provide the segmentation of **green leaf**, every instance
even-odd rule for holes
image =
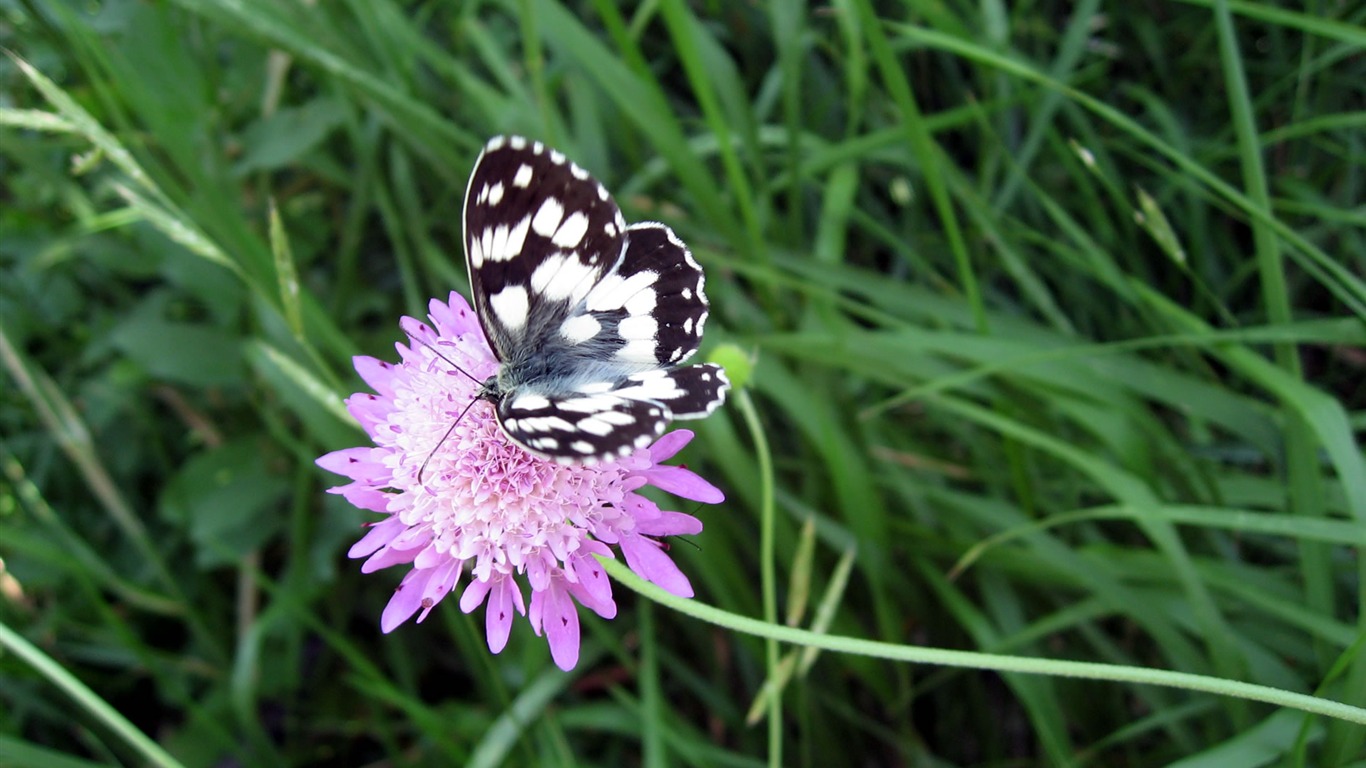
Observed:
[[[170,480],[161,498],[161,511],[164,518],[184,526],[196,548],[195,561],[201,568],[234,563],[245,554],[258,548],[278,532],[285,518],[279,513],[289,486],[283,477],[268,468],[266,456],[256,438],[249,438],[229,443],[190,459]]]
[[[248,126],[242,138],[246,153],[233,169],[235,175],[242,176],[254,171],[275,169],[295,162],[323,141],[329,134],[340,126],[346,113],[341,103],[334,99],[325,97],[316,99],[299,107],[285,108]]]

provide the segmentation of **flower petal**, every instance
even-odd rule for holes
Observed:
[[[408,337],[418,343],[414,345],[414,349],[425,344],[431,344],[437,341],[438,337],[436,333],[427,323],[415,318],[405,316],[400,319],[400,327]]]
[[[536,609],[537,597],[542,597],[542,626],[550,648],[552,658],[557,666],[564,671],[571,671],[577,663],[580,650],[580,632],[579,621],[576,607],[561,579],[554,579],[547,590],[533,595],[533,614]]]
[[[438,567],[431,569],[432,574],[422,592],[421,606],[422,610],[416,622],[421,623],[435,606],[453,589],[457,582],[461,573],[462,562],[453,559]]]
[[[443,336],[460,336],[480,329],[477,319],[469,305],[461,294],[452,290],[446,303],[434,298],[429,302],[429,316]]]
[[[655,467],[643,473],[652,485],[682,498],[712,504],[723,502],[725,498],[724,494],[713,485],[685,467],[664,465]]]
[[[694,434],[691,430],[683,429],[678,429],[661,436],[649,449],[650,458],[657,464],[667,460],[675,455],[693,439]]]
[[[701,533],[703,526],[702,521],[693,516],[681,512],[663,511],[660,515],[650,520],[641,522],[637,529],[639,533],[649,536],[657,537],[668,536],[694,535]]]
[[[472,612],[481,604],[489,593],[491,588],[491,580],[472,580],[462,594],[459,604],[461,611],[467,614]]]
[[[344,449],[327,453],[314,461],[318,466],[331,472],[348,477],[354,480],[367,480],[382,479],[388,476],[388,470],[376,459],[377,449],[368,446]]]
[[[509,637],[513,614],[513,603],[512,594],[517,592],[520,603],[520,592],[511,578],[499,575],[493,583],[486,609],[486,638],[491,653],[498,654],[505,647]]]
[[[396,369],[393,364],[368,356],[355,356],[352,361],[356,371],[366,383],[379,394],[387,398],[392,398],[394,394],[393,384],[396,377]]]
[[[381,615],[381,630],[387,634],[409,619],[422,605],[423,591],[434,572],[430,570],[413,570],[406,575],[387,604]]]
[[[358,421],[367,434],[375,437],[375,429],[392,411],[392,401],[367,393],[356,393],[345,400],[345,405],[349,414]]]
[[[358,483],[352,483],[345,486],[339,486],[331,489],[327,492],[339,494],[353,505],[361,509],[377,512],[386,513],[394,494],[378,490],[371,486]]]
[[[366,560],[361,567],[361,572],[368,574],[395,565],[411,563],[420,550],[416,549],[404,549],[393,546],[385,546]]]
[[[681,597],[690,598],[694,593],[689,581],[677,566],[663,551],[660,543],[642,536],[635,535],[623,537],[621,547],[630,568],[644,579],[656,584],[670,593]]]
[[[368,556],[388,544],[405,530],[406,526],[395,516],[391,516],[371,525],[365,535],[348,550],[348,557],[354,559]]]
[[[579,602],[605,619],[615,618],[617,609],[612,594],[610,581],[601,565],[595,557],[588,553],[584,553],[575,557],[570,561],[569,566],[575,577],[575,582],[569,585],[570,592]],[[610,557],[610,549],[605,553]]]

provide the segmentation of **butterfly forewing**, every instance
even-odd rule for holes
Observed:
[[[477,161],[466,192],[464,214],[466,256],[475,309],[502,368],[480,393],[495,403],[498,421],[509,438],[531,451],[564,462],[586,462],[617,457],[652,443],[673,418],[701,418],[722,404],[728,384],[719,365],[675,367],[696,352],[707,316],[703,272],[684,244],[662,223],[641,223],[628,228],[607,190],[584,170],[542,144],[514,137],[492,139]]]
[[[487,144],[472,173],[465,195],[464,224],[467,267],[477,314],[497,357],[505,361],[550,325],[562,322],[566,314],[619,260],[625,221],[605,188],[560,152],[519,137],[498,137]]]

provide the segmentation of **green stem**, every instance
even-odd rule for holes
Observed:
[[[778,625],[777,619],[774,486],[771,456],[759,416],[747,390],[741,389],[736,396],[736,402],[751,434],[759,466],[760,484],[760,560],[762,603],[765,620],[768,624]],[[776,683],[780,678],[780,654],[777,638],[769,637],[766,644],[766,662],[768,679],[774,683],[772,693],[768,698],[769,764],[776,766],[782,765],[781,686]]]
[[[726,629],[793,645],[902,662],[1105,681],[1143,684],[1203,692],[1261,702],[1366,726],[1366,709],[1331,700],[1256,684],[1182,672],[1089,662],[1055,660],[903,645],[813,632],[738,615],[690,599],[677,597],[635,575],[627,566],[612,559],[600,558],[608,574],[623,585],[649,599],[684,614]]]
[[[8,650],[65,693],[82,709],[88,712],[128,746],[142,756],[147,765],[181,768],[181,764],[77,678],[59,664],[5,624],[0,621],[0,647]]]

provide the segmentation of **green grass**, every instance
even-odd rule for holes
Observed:
[[[1,1],[0,124],[0,560],[0,765],[1169,765],[1359,765],[1366,761],[1366,462],[1358,436],[1366,427],[1366,7],[1203,0],[1142,2],[553,2]],[[561,674],[523,620],[499,657],[485,648],[482,618],[445,601],[426,622],[381,635],[378,617],[401,573],[364,574],[343,554],[369,516],[322,492],[337,480],[312,464],[319,454],[365,441],[339,400],[362,388],[351,355],[392,357],[398,318],[465,284],[458,210],[472,161],[489,135],[530,134],[563,150],[614,190],[629,220],[666,220],[705,264],[713,310],[704,355],[718,350],[747,381],[683,456],[729,498],[696,511],[707,530],[670,548],[699,594],[679,602],[613,569],[622,613],[610,623],[582,610],[585,650],[576,671]]]

